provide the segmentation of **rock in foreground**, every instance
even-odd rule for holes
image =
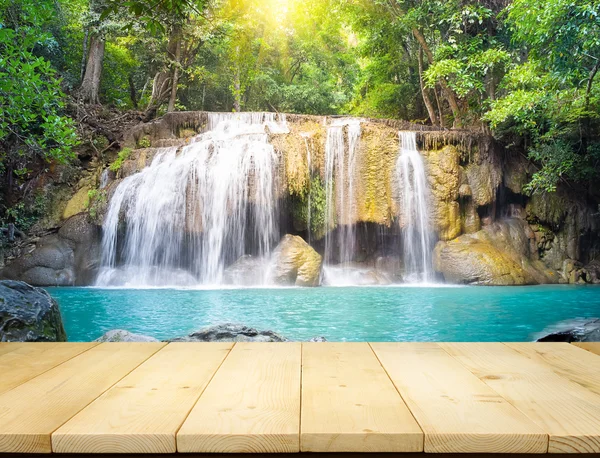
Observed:
[[[553,331],[536,340],[539,342],[600,342],[600,319],[592,319],[583,321],[566,323],[557,325],[553,330]]]
[[[244,325],[228,323],[205,327],[186,336],[170,339],[171,342],[286,342],[286,338],[272,331],[261,331]]]
[[[287,234],[283,238],[273,253],[272,266],[272,279],[275,284],[282,285],[311,286],[319,286],[321,273],[322,258],[317,252],[300,237]]]
[[[5,280],[0,282],[0,342],[65,342],[67,338],[57,302],[44,290],[20,281]]]
[[[115,330],[111,330],[102,335],[102,336],[94,341],[98,342],[158,342],[158,339],[150,336],[132,333],[126,330],[116,329]]]

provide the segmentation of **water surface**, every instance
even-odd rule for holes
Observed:
[[[156,289],[48,288],[49,292],[59,301],[69,341],[91,341],[111,329],[119,328],[164,339],[183,335],[208,325],[226,322],[237,322],[261,329],[271,329],[293,340],[305,340],[321,335],[332,341],[529,341],[546,328],[560,321],[600,316],[600,286],[545,285],[521,287],[342,287],[255,289],[210,289],[206,290]]]

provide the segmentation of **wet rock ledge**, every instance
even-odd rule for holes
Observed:
[[[18,281],[6,280],[0,282],[0,342],[62,342],[68,341],[57,302],[43,289],[34,287],[24,282]]]

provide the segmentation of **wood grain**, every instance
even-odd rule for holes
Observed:
[[[166,344],[160,343],[105,343],[96,346],[27,382],[0,395],[0,452],[27,453],[51,453],[51,433],[63,424],[128,373]]]
[[[600,355],[600,342],[573,342],[572,345],[576,346],[583,349],[593,353],[597,355]]]
[[[425,434],[424,451],[431,453],[546,453],[548,446],[548,436],[536,425],[435,343],[375,343],[371,346]]]
[[[600,356],[567,343],[507,343],[506,345],[531,359],[548,365],[556,374],[568,379],[597,394],[600,395]]]
[[[303,347],[301,449],[305,452],[414,452],[423,450],[423,433],[367,343],[304,343]]]
[[[299,452],[300,386],[301,362],[301,343],[237,343],[217,372],[182,426],[177,436],[178,452],[236,453],[241,452],[270,453]]]
[[[549,453],[600,453],[600,396],[558,375],[544,363],[531,359],[501,343],[444,343],[440,345],[456,358],[473,373],[527,416],[549,434]]]
[[[24,343],[6,344],[10,351],[0,355],[0,394],[10,390],[35,377],[92,348],[99,344],[95,343],[46,343],[28,342]]]
[[[52,435],[52,447],[54,452],[63,453],[176,453],[176,433],[206,386],[233,346],[233,343],[171,343],[150,358],[70,420]]]

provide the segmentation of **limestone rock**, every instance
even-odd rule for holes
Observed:
[[[280,285],[313,286],[318,286],[320,281],[322,258],[317,252],[300,237],[287,234],[283,238],[273,253],[271,278],[274,283]]]
[[[426,160],[429,185],[431,190],[432,218],[433,225],[441,240],[450,240],[460,235],[461,231],[460,209],[457,200],[459,196],[460,184],[460,168],[459,164],[460,154],[454,146],[447,146],[442,149],[424,152],[424,159]]]
[[[158,340],[150,336],[132,333],[126,330],[116,329],[108,331],[99,338],[94,341],[97,342],[158,342]]]
[[[217,325],[205,327],[186,336],[170,339],[171,342],[286,342],[286,338],[272,331],[261,331],[244,325],[231,323],[225,323]]]
[[[489,243],[477,239],[469,235],[464,235],[456,239],[448,242],[439,242],[434,251],[434,267],[436,271],[442,273],[446,281],[452,283],[480,285],[521,285],[533,283],[533,279],[526,274],[522,267],[504,253]]]
[[[90,190],[90,186],[85,186],[80,189],[77,192],[68,202],[63,212],[62,218],[66,220],[71,217],[86,210],[89,200],[88,194]]]
[[[545,283],[558,283],[561,277],[557,272],[549,268],[538,259],[534,233],[526,222],[518,219],[509,219],[496,222],[473,234],[467,234],[448,242],[439,242],[434,251],[434,267],[436,271],[442,273],[446,281],[453,283],[485,285],[519,285]]]
[[[0,282],[0,342],[63,342],[67,339],[58,304],[45,290],[31,286],[24,282],[18,281],[5,280]]]
[[[99,228],[88,221],[87,214],[81,213],[68,219],[57,233],[46,236],[39,240],[32,251],[16,259],[0,271],[0,278],[24,281],[35,286],[61,286],[88,285],[93,281],[99,262],[99,249],[100,235]]]
[[[469,185],[471,189],[473,202],[478,206],[489,205],[496,199],[496,192],[502,180],[502,170],[495,162],[483,162],[480,164],[473,163],[466,166],[465,171]]]

